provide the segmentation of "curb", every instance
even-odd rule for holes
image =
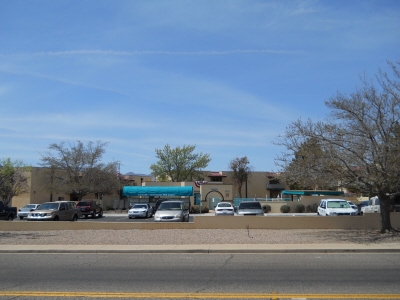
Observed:
[[[106,254],[106,253],[159,254],[234,254],[307,254],[312,253],[327,254],[346,253],[350,254],[369,253],[400,253],[400,244],[370,244],[366,245],[354,244],[287,244],[283,245],[273,244],[264,245],[258,244],[241,244],[231,245],[215,244],[213,245],[121,245],[117,246],[113,245],[0,245],[0,254],[22,253],[29,254],[52,253],[64,254],[79,253]]]

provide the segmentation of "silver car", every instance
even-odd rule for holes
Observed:
[[[40,205],[41,204],[28,204],[18,210],[17,215],[20,219],[24,219],[23,218],[28,216],[29,213],[37,209]]]
[[[76,208],[75,202],[71,201],[56,201],[54,202],[46,202],[40,205],[39,209],[33,211],[28,214],[27,220],[36,220],[43,221],[47,220],[62,221],[77,221],[81,216],[80,210]]]
[[[240,216],[264,216],[264,213],[262,208],[260,202],[256,201],[245,201],[240,203],[238,208],[237,210],[237,214]]]
[[[187,202],[181,201],[166,201],[161,203],[156,212],[154,216],[154,221],[181,222],[185,222],[183,221],[189,222],[189,205]]]

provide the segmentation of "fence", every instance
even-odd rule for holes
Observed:
[[[234,204],[234,206],[239,206],[240,203],[246,201],[257,201],[264,202],[281,201],[279,202],[286,201],[292,201],[292,199],[290,198],[282,198],[278,197],[280,198],[236,198],[233,200]]]

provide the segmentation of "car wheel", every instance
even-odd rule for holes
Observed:
[[[187,215],[187,221],[185,222],[189,222],[189,215]]]
[[[101,210],[98,216],[101,218],[103,217],[103,211]]]
[[[75,214],[72,221],[76,221],[74,222],[78,221],[78,216]]]
[[[59,221],[59,217],[57,216],[55,216],[53,220],[55,221]]]
[[[19,218],[22,220],[24,217],[20,216]]]

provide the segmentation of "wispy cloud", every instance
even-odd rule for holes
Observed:
[[[300,51],[296,51],[279,49],[275,50],[271,49],[238,49],[234,50],[219,50],[197,51],[167,51],[161,50],[127,51],[105,50],[79,50],[57,51],[40,52],[30,53],[21,53],[1,54],[0,52],[0,57],[26,57],[33,56],[31,57],[44,56],[70,56],[91,55],[114,56],[126,56],[149,55],[173,55],[177,56],[181,55],[192,56],[200,56],[223,55],[250,54],[265,54],[288,55],[299,55],[304,54]]]

